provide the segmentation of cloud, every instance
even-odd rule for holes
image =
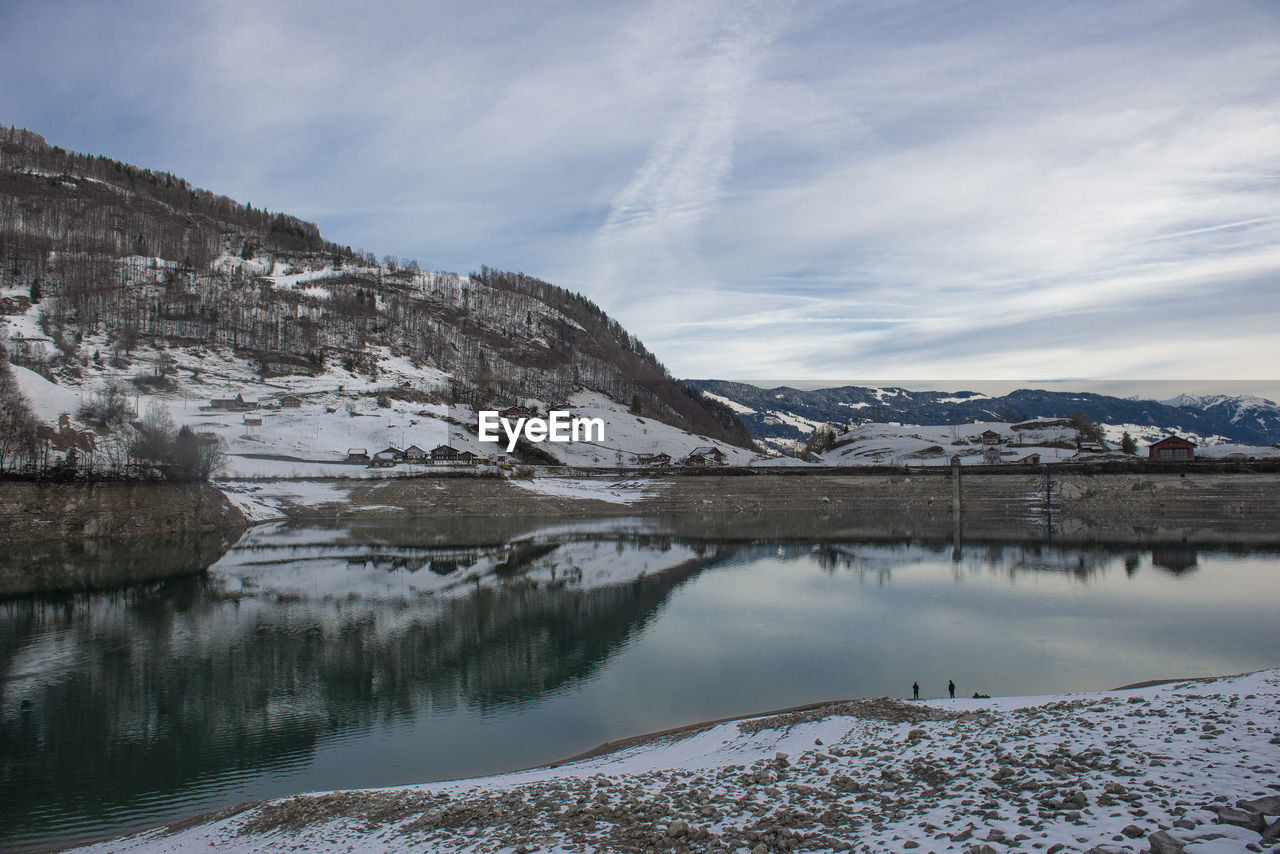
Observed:
[[[597,278],[605,283],[620,281],[624,269],[630,277],[644,276],[653,281],[671,281],[693,273],[697,257],[696,232],[700,222],[716,209],[731,170],[735,137],[742,101],[777,24],[762,8],[736,10],[738,16],[715,21],[703,44],[694,45],[696,52],[706,56],[695,63],[685,84],[687,98],[664,124],[661,134],[627,185],[613,198],[609,212],[596,237]]]
[[[1214,347],[1256,316],[1280,319],[1267,284],[1280,270],[1275,254],[1277,142],[1276,61],[1261,56],[1257,37],[1222,45],[1213,31],[1197,51],[1178,55],[1166,39],[1103,48],[1091,42],[1046,52],[982,38],[929,46],[935,55],[917,68],[908,62],[858,69],[858,131],[823,160],[771,184],[764,172],[749,192],[730,193],[717,218],[704,228],[703,258],[719,256],[724,298],[710,317],[669,311],[664,322],[629,317],[646,339],[680,341],[678,369],[694,364],[706,374],[746,376],[743,364],[759,365],[780,339],[803,337],[813,342],[806,360],[780,357],[772,374],[973,376],[1030,367],[1025,350],[1013,354],[1009,329],[1029,329],[1047,355],[1033,361],[1044,375],[1057,360],[1060,370],[1122,377],[1138,370],[1193,377],[1207,364],[1255,377],[1280,354],[1276,344],[1257,338],[1251,351]],[[777,294],[790,271],[787,289],[804,308],[802,323],[779,311],[770,330],[750,291]],[[1196,300],[1201,334],[1179,335],[1177,348],[1155,344],[1176,332],[1183,308],[1207,290],[1244,294],[1245,302]],[[1137,357],[1130,305],[1136,305],[1159,359]],[[760,345],[746,364],[722,343],[735,336],[735,327]],[[842,321],[819,333],[812,321],[818,308]],[[714,323],[718,336],[695,340],[689,327]],[[1105,322],[1109,313],[1127,318],[1128,326]],[[911,314],[878,334],[869,329]],[[1096,314],[1087,326],[1071,318]]]
[[[143,0],[111,5],[54,0],[7,9],[0,39],[0,120],[33,127],[58,144],[164,169],[236,198],[314,218],[332,240],[465,273],[483,264],[528,272],[591,296],[683,376],[916,376],[972,378],[1026,373],[1099,377],[1260,376],[1280,361],[1280,300],[1275,299],[1280,234],[1280,13],[1273,4],[1064,4],[921,2],[780,4],[660,0],[634,4],[453,2],[171,4]]]

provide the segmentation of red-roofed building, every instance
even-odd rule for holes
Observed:
[[[1149,446],[1149,458],[1157,460],[1190,460],[1195,459],[1195,443],[1177,436],[1169,436]]]

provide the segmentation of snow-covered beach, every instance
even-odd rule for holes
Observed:
[[[105,852],[284,851],[558,852],[627,851],[975,851],[1216,852],[1280,850],[1280,669],[1249,674],[1066,695],[909,701],[886,698],[846,701],[685,728],[574,761],[490,777],[383,789],[313,794],[241,807],[80,850]]]

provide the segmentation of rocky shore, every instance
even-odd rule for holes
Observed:
[[[378,790],[325,793],[248,805],[130,838],[91,847],[87,851],[177,852],[390,851],[453,852],[814,852],[955,851],[987,854],[1011,851],[1173,854],[1177,852],[1280,851],[1280,669],[1239,676],[1063,696],[910,702],[887,698],[847,701],[665,733],[604,755],[496,777]]]

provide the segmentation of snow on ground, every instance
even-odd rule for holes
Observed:
[[[1005,422],[979,422],[960,425],[925,426],[877,423],[864,424],[838,437],[837,446],[822,455],[822,463],[830,465],[949,465],[952,455],[958,455],[963,465],[984,464],[981,434],[988,429],[999,434],[1001,442],[1001,461],[1012,462],[1033,454],[1039,454],[1041,463],[1061,461],[1075,456],[1075,432],[1071,427],[1049,426],[1015,429],[1013,424]],[[1071,444],[1067,449],[1053,444]]]
[[[313,507],[330,503],[345,505],[349,503],[349,484],[338,482],[288,479],[256,482],[238,481],[225,481],[217,484],[228,500],[240,509],[248,521],[255,522],[286,518],[286,505],[291,504]],[[357,509],[377,509],[367,506],[361,506]]]
[[[348,450],[361,449],[372,455],[383,448],[417,446],[427,451],[443,444],[487,458],[505,455],[505,444],[478,441],[476,412],[472,407],[420,402],[424,395],[435,396],[448,384],[448,375],[380,347],[368,350],[378,363],[378,376],[356,375],[331,362],[316,373],[265,378],[228,348],[157,348],[141,344],[117,364],[107,341],[87,336],[79,349],[85,357],[81,378],[65,377],[58,386],[21,367],[16,371],[41,420],[52,424],[63,411],[74,416],[84,399],[109,382],[122,382],[139,417],[156,405],[167,411],[177,425],[219,437],[226,445],[226,478],[384,476],[389,472],[345,465]],[[627,412],[626,407],[599,393],[582,391],[565,401],[574,416],[604,419],[605,431],[602,442],[544,443],[543,448],[568,465],[591,467],[631,465],[636,454],[665,452],[679,461],[696,447],[717,446],[731,464],[748,464],[757,454]],[[294,273],[266,269],[276,286],[297,289],[322,276],[322,272]],[[38,334],[37,305],[28,314],[7,318],[14,334]],[[211,400],[238,397],[259,405],[246,413],[210,408]],[[302,405],[293,409],[279,406],[286,394],[297,397]],[[162,385],[151,382],[161,371],[166,376]],[[392,473],[413,473],[407,466],[399,466]],[[547,402],[537,401],[544,413]]]
[[[0,316],[0,334],[10,340],[6,343],[11,352],[21,346],[21,342],[25,341],[34,348],[41,348],[45,350],[46,355],[52,355],[53,342],[40,326],[41,304],[35,303],[29,305],[24,313]],[[29,288],[11,288],[0,289],[0,298],[24,299],[28,297]]]
[[[789,412],[769,410],[764,421],[771,424],[786,424],[804,433],[812,433],[817,427],[821,426],[822,422],[806,419]]]
[[[713,446],[725,454],[726,462],[732,465],[746,465],[759,456],[753,452],[699,435],[690,434],[654,419],[630,414],[624,407],[599,392],[581,391],[569,397],[569,410],[574,416],[586,418],[602,418],[605,422],[604,441],[596,443],[576,442],[565,445],[543,445],[563,462],[572,465],[593,466],[631,465],[637,453],[667,453],[677,462],[698,447]]]
[[[277,290],[294,290],[309,296],[321,299],[329,299],[332,295],[331,291],[317,286],[298,288],[299,284],[332,277],[335,275],[332,264],[321,269],[295,272],[286,264],[282,262],[275,262],[267,278],[272,282],[272,287]]]
[[[167,833],[163,830],[89,847],[86,851],[139,852],[415,851],[428,852],[627,851],[967,851],[1222,852],[1275,850],[1280,832],[1280,669],[1253,674],[1132,689],[1037,697],[909,701],[861,700],[696,727],[580,761],[484,778],[284,799]]]
[[[704,390],[700,393],[706,398],[719,402],[738,414],[753,414],[757,411],[752,408],[723,396],[717,395]]]
[[[813,463],[797,458],[786,456],[777,456],[755,461],[751,465],[754,467],[763,467],[767,468],[778,467],[792,467],[814,465]]]
[[[1257,459],[1280,458],[1280,448],[1273,446],[1263,446],[1245,445],[1230,443],[1201,446],[1196,449],[1197,456],[1214,459],[1222,459],[1236,455]]]
[[[1078,454],[1075,448],[1076,434],[1073,428],[1052,425],[1058,419],[1045,419],[1042,426],[1017,429],[1010,422],[980,422],[958,425],[928,426],[876,423],[866,423],[836,438],[838,446],[822,455],[822,463],[828,465],[948,465],[952,455],[958,455],[963,465],[985,464],[980,434],[989,429],[1001,437],[1001,462],[1010,463],[1036,453],[1042,463],[1105,458],[1096,454]],[[1280,458],[1280,448],[1232,444],[1221,438],[1185,435],[1197,443],[1196,456],[1220,459],[1236,454],[1259,459]],[[1170,434],[1137,424],[1103,425],[1106,442],[1112,448],[1118,448],[1121,436],[1127,431],[1135,440],[1138,457],[1145,458],[1147,445]],[[1106,458],[1133,459],[1116,451]]]
[[[543,495],[562,497],[595,499],[613,503],[630,504],[653,496],[664,484],[647,480],[632,480],[618,481],[607,479],[538,477],[534,478],[511,478],[512,484]]]
[[[42,421],[54,425],[63,413],[74,417],[83,402],[78,392],[52,383],[44,377],[22,366],[11,365],[14,377],[20,390],[29,403],[33,414]]]
[[[963,403],[986,399],[990,399],[989,395],[968,392],[964,392],[959,396],[954,396],[938,398],[933,401],[935,403]]]
[[[314,401],[306,399],[298,409],[258,410],[247,414],[262,421],[261,425],[245,426],[243,413],[187,410],[178,420],[196,430],[216,434],[227,443],[226,477],[301,476],[373,477],[430,471],[424,466],[401,465],[389,471],[344,464],[348,449],[362,449],[371,454],[388,447],[404,448],[415,444],[427,451],[442,444],[486,458],[506,457],[505,443],[481,442],[477,434],[478,413],[467,406],[411,403],[392,398],[384,408],[371,399],[343,403],[325,395]],[[632,466],[636,454],[666,452],[678,461],[700,446],[717,446],[731,464],[748,464],[758,455],[728,444],[685,432],[662,422],[633,415],[604,395],[584,392],[575,395],[568,404],[573,417],[603,419],[604,440],[542,444],[542,448],[567,465],[586,467]],[[263,459],[269,456],[289,456],[291,460]]]
[[[1127,423],[1101,424],[1105,440],[1111,447],[1118,447],[1124,433],[1128,432],[1134,440],[1140,454],[1144,453],[1146,447],[1174,433],[1171,431],[1151,426]],[[1228,438],[1218,435],[1205,435],[1189,432],[1178,432],[1177,435],[1204,447],[1228,442]]]
[[[1280,448],[1273,446],[1262,446],[1234,443],[1225,437],[1216,434],[1207,436],[1189,432],[1175,434],[1197,444],[1196,455],[1201,458],[1222,459],[1235,454],[1257,459],[1280,458]],[[1124,424],[1103,424],[1102,428],[1107,442],[1113,447],[1119,447],[1120,439],[1126,431],[1135,441],[1138,456],[1145,457],[1148,446],[1172,434],[1170,431],[1154,428],[1148,425]]]

